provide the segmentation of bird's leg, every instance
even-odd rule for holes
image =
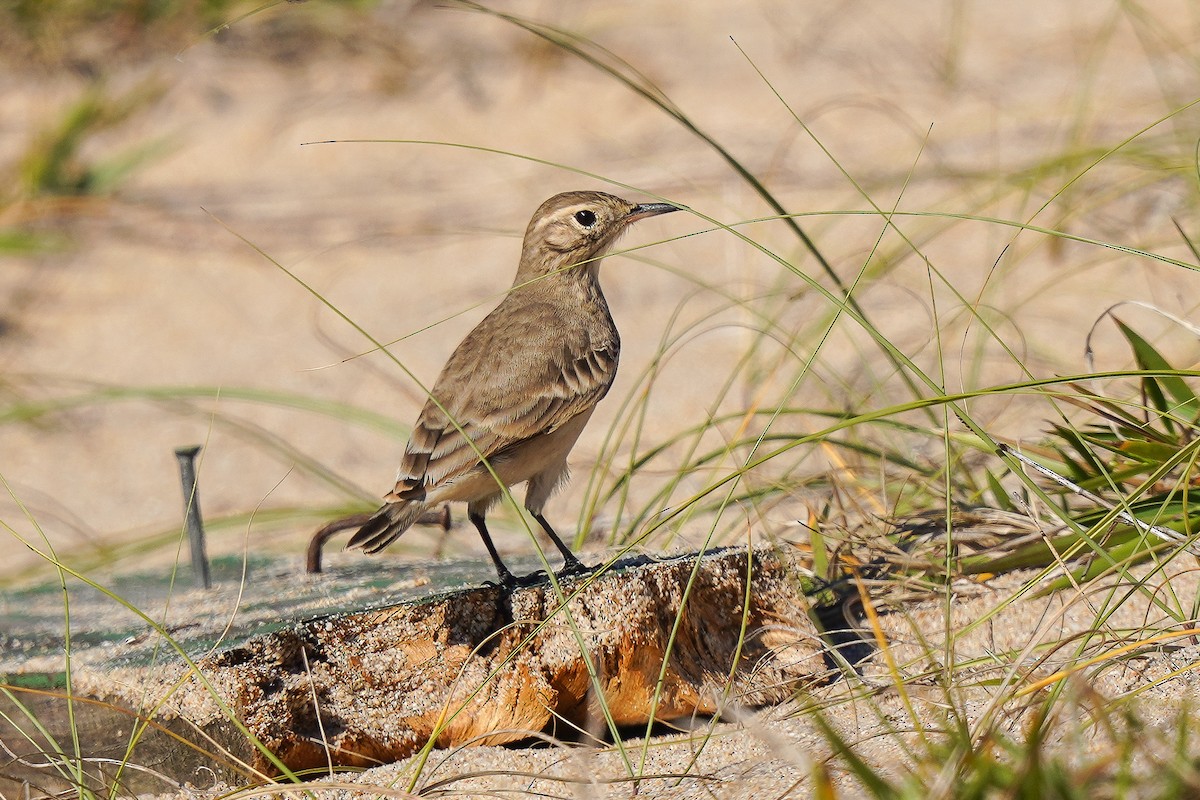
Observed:
[[[571,576],[588,574],[593,570],[578,559],[556,533],[541,513],[533,513],[534,518],[562,553],[564,560],[564,567],[557,575]]]
[[[501,588],[510,589],[518,585],[518,580],[502,561],[486,527],[483,514],[469,512],[468,517],[477,529],[493,562],[497,572]]]

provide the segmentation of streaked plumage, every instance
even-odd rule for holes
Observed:
[[[430,506],[449,501],[463,501],[494,562],[502,585],[516,582],[496,552],[483,520],[487,510],[502,494],[497,478],[507,487],[527,482],[525,506],[562,551],[567,574],[586,570],[547,523],[541,513],[547,499],[567,476],[567,455],[616,375],[621,343],[597,278],[600,259],[632,221],[678,209],[665,203],[638,205],[601,192],[568,192],[548,199],[534,214],[525,233],[522,255],[513,287],[498,306],[473,329],[452,353],[413,429],[392,492],[385,496],[386,503],[352,538],[348,546],[376,552],[394,541]],[[494,477],[480,459],[481,454],[495,473]]]

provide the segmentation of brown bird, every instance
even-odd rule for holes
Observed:
[[[392,492],[385,496],[386,503],[354,535],[347,545],[375,553],[394,541],[430,507],[448,501],[463,501],[494,563],[501,585],[509,588],[520,582],[502,562],[485,524],[485,514],[507,487],[527,482],[525,507],[564,555],[563,576],[588,572],[542,515],[545,502],[566,478],[568,453],[616,376],[621,341],[597,278],[601,259],[631,222],[679,209],[667,203],[636,204],[601,192],[579,191],[556,195],[537,208],[525,233],[520,261],[513,286],[499,305],[466,336],[447,361],[412,431]]]

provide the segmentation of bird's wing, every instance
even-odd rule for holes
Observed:
[[[615,376],[620,344],[615,334],[596,341],[584,329],[563,331],[559,315],[549,306],[523,307],[520,314],[500,313],[503,305],[477,325],[450,357],[431,393],[443,406],[429,400],[416,421],[398,473],[396,487],[389,499],[420,499],[428,488],[453,480],[479,465],[479,453],[489,459],[529,439],[555,430],[577,415],[592,408],[606,394]]]

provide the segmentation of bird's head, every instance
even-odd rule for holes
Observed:
[[[599,260],[631,223],[644,218],[679,210],[676,206],[665,203],[636,204],[606,193],[591,191],[576,191],[556,195],[543,203],[534,214],[525,233],[521,263],[517,277],[518,284],[552,273],[568,269],[574,265],[581,264],[585,272],[594,276]]]

